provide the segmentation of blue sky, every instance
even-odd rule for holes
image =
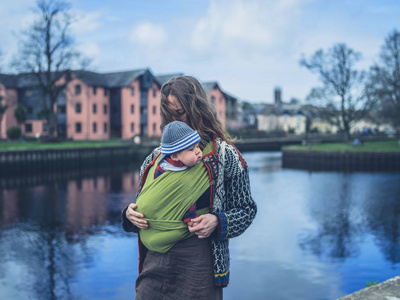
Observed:
[[[293,97],[304,100],[311,88],[319,85],[318,76],[299,66],[298,62],[304,53],[307,57],[319,49],[327,49],[341,41],[362,54],[363,59],[357,67],[366,70],[378,60],[380,48],[386,36],[394,29],[400,30],[400,0],[354,0],[350,1],[308,0],[162,0],[150,1],[122,0],[71,0],[73,13],[77,20],[72,29],[77,48],[92,59],[91,71],[110,72],[144,68],[150,68],[155,74],[182,73],[194,76],[203,81],[218,81],[222,89],[242,100],[272,103],[274,86],[282,87],[284,101],[288,101]],[[35,6],[35,0],[14,0],[2,4],[0,14],[0,48],[3,52],[2,71],[8,71],[8,63],[16,51],[18,33],[33,21],[31,8]]]

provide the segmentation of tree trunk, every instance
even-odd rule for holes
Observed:
[[[56,123],[57,117],[56,119],[55,113],[51,108],[50,111],[48,121],[48,129],[49,137],[55,137],[56,131]]]
[[[351,138],[349,124],[348,118],[345,107],[345,96],[343,93],[341,96],[341,117],[344,131],[345,131],[347,143],[348,142],[352,139]]]

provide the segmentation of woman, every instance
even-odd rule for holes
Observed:
[[[162,129],[167,124],[173,121],[182,121],[198,132],[201,138],[201,148],[203,152],[203,179],[207,178],[210,186],[209,193],[209,203],[210,213],[193,218],[188,223],[188,230],[195,235],[177,243],[166,253],[158,253],[145,248],[139,239],[139,276],[136,283],[136,299],[222,299],[222,287],[226,287],[229,282],[229,239],[240,235],[246,230],[253,220],[257,210],[255,202],[251,197],[247,164],[236,148],[229,143],[231,139],[224,129],[199,81],[189,76],[178,76],[165,83],[161,89],[161,105]],[[123,226],[126,231],[137,232],[148,228],[148,224],[143,215],[136,211],[137,205],[132,203],[122,212]],[[140,180],[139,195],[146,181],[148,173],[154,168],[161,153],[160,148],[156,148],[145,160],[140,171]]]

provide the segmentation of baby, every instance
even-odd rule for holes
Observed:
[[[179,171],[184,170],[189,167],[192,167],[200,163],[202,156],[202,152],[199,146],[200,138],[197,132],[189,127],[186,123],[179,121],[175,121],[166,125],[163,130],[161,145],[161,154],[157,168],[154,174],[154,179],[166,171]]]
[[[137,211],[143,214],[149,225],[148,229],[140,229],[139,234],[141,241],[149,250],[165,253],[178,241],[185,239],[193,235],[188,229],[188,224],[193,218],[210,212],[209,204],[210,198],[210,184],[206,168],[200,164],[202,160],[202,152],[198,145],[201,139],[198,133],[183,122],[175,121],[168,124],[164,127],[161,143],[161,154],[155,166],[150,169],[143,188],[137,199]],[[187,176],[190,171],[191,176]]]

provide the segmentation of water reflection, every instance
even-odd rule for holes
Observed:
[[[398,274],[400,269],[400,174],[316,172],[281,169],[281,153],[244,153],[249,166],[252,192],[258,206],[258,214],[253,224],[244,235],[231,240],[231,284],[224,292],[224,299],[335,299],[364,287],[367,281],[374,280],[384,281]],[[110,169],[81,170],[56,174],[43,174],[34,177],[0,178],[0,299],[134,299],[134,284],[137,273],[137,235],[123,232],[120,225],[120,210],[134,199],[138,184],[138,166],[114,167]]]
[[[72,293],[71,287],[83,266],[87,268],[91,266],[98,250],[89,244],[90,236],[98,235],[111,225],[120,228],[120,210],[134,198],[138,185],[138,172],[109,169],[98,175],[90,177],[81,176],[76,179],[68,179],[68,175],[55,174],[51,176],[47,174],[37,178],[25,178],[19,181],[22,185],[17,188],[16,181],[9,178],[3,181],[2,185],[11,187],[0,190],[0,281],[5,287],[0,294],[8,298],[45,299],[79,299],[79,293]],[[41,184],[30,186],[31,182],[41,182]]]
[[[311,172],[270,167],[263,165],[272,162],[277,154],[263,153],[245,153],[245,158],[249,163],[252,188],[253,194],[258,204],[258,215],[252,226],[245,234],[231,241],[232,261],[231,265],[232,273],[231,287],[227,289],[225,294],[228,299],[336,299],[365,287],[366,282],[373,280],[384,281],[399,274],[400,268],[398,261],[399,237],[400,174],[366,173]]]
[[[364,208],[366,212],[366,222],[370,230],[374,235],[377,243],[385,257],[389,261],[394,265],[400,263],[400,176],[396,177],[384,177],[377,180],[379,182],[371,182],[371,189],[369,192],[369,201],[365,202]]]
[[[341,174],[341,176],[333,176],[330,174],[319,174],[316,176],[310,175],[313,182],[310,192],[309,215],[314,219],[318,229],[310,233],[303,238],[300,244],[303,249],[309,250],[314,254],[318,256],[325,255],[335,259],[344,259],[351,256],[357,256],[359,251],[358,246],[361,236],[362,226],[361,220],[359,217],[360,210],[355,206],[354,200],[354,176],[350,174]],[[319,180],[318,184],[315,180]]]
[[[324,174],[310,175],[315,184],[310,191],[310,206],[309,212],[311,217],[315,220],[318,227],[315,231],[311,232],[302,239],[301,246],[319,256],[325,255],[332,258],[345,258],[359,255],[360,246],[367,235],[372,234],[377,244],[385,255],[386,259],[394,264],[400,263],[400,245],[399,241],[400,233],[400,176],[395,174],[339,174],[333,175],[328,173]]]

